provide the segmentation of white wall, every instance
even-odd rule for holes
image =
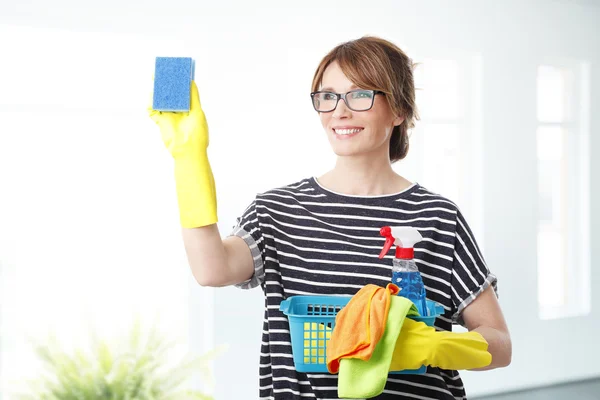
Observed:
[[[308,98],[312,76],[319,59],[335,44],[367,34],[380,35],[397,43],[409,53],[432,58],[451,57],[458,52],[482,57],[482,188],[483,227],[477,234],[485,244],[487,263],[498,276],[502,305],[513,336],[514,362],[508,369],[463,375],[470,395],[497,392],[600,375],[599,350],[591,335],[600,330],[597,293],[600,288],[593,265],[600,259],[599,229],[600,165],[592,156],[600,151],[598,114],[591,113],[591,175],[592,312],[588,317],[544,322],[537,319],[536,272],[535,68],[541,63],[573,59],[591,62],[593,111],[600,101],[600,31],[595,27],[600,19],[600,8],[591,2],[543,1],[493,1],[423,2],[394,1],[294,2],[204,2],[182,1],[120,2],[109,0],[91,5],[64,0],[47,3],[41,1],[0,3],[0,265],[5,285],[13,285],[13,291],[0,292],[3,310],[14,310],[20,283],[33,295],[44,288],[30,285],[39,279],[64,285],[66,280],[51,273],[65,263],[64,255],[76,250],[65,273],[72,278],[79,296],[120,276],[122,290],[136,288],[140,304],[155,309],[214,303],[213,314],[202,309],[175,313],[185,321],[175,325],[191,332],[190,346],[198,350],[209,344],[229,343],[229,351],[216,361],[217,399],[252,398],[258,390],[257,369],[262,319],[261,291],[244,292],[231,288],[180,293],[181,300],[170,297],[189,280],[179,236],[170,161],[156,129],[144,114],[155,55],[187,55],[197,59],[196,76],[211,132],[210,156],[217,184],[221,232],[224,236],[255,193],[325,171],[334,161]],[[39,192],[43,188],[42,207],[31,210],[31,197]],[[160,281],[172,275],[164,297],[153,295],[161,290]],[[205,333],[204,329],[214,315],[214,330]],[[25,314],[11,319],[27,326]],[[148,285],[146,271],[156,271]],[[94,210],[89,224],[84,216]],[[235,385],[229,375],[235,367]],[[46,262],[43,276],[39,264]],[[64,214],[51,213],[58,207]],[[101,249],[88,242],[102,243]],[[6,315],[0,322],[6,328]]]

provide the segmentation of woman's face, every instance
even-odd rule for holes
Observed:
[[[384,95],[375,95],[373,106],[369,111],[353,111],[348,108],[344,100],[340,99],[335,110],[327,113],[319,113],[321,121],[333,150],[337,156],[351,156],[371,154],[377,156],[389,154],[389,141],[392,133],[393,127],[401,124],[404,119],[393,115],[393,114]],[[333,62],[325,70],[322,81],[321,91],[330,91],[341,94],[356,89],[362,89],[353,84],[342,71],[337,62]]]

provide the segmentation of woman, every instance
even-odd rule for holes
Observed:
[[[278,308],[281,300],[294,295],[352,295],[369,282],[384,287],[391,279],[392,251],[383,259],[377,259],[384,240],[378,232],[385,225],[414,226],[425,239],[415,246],[415,257],[427,289],[428,298],[443,305],[445,313],[436,320],[436,328],[450,331],[454,322],[480,333],[489,344],[492,362],[486,369],[508,366],[511,358],[510,336],[495,294],[496,278],[487,267],[468,224],[454,203],[395,173],[391,164],[404,158],[408,150],[408,130],[413,127],[416,113],[412,62],[397,46],[380,38],[365,37],[336,46],[320,63],[313,80],[311,98],[337,160],[334,168],[318,178],[312,177],[258,195],[241,216],[231,235],[222,240],[217,225],[215,189],[207,157],[208,131],[194,84],[192,111],[184,115],[150,112],[160,126],[164,141],[174,157],[179,204],[184,240],[190,266],[200,285],[215,286],[235,285],[242,288],[261,286],[265,294],[265,311],[260,366],[260,398],[288,399],[313,398],[337,398],[337,375],[305,374],[294,371],[288,321]],[[467,396],[458,372],[429,367],[426,375],[390,375],[383,393],[379,398],[461,399]]]

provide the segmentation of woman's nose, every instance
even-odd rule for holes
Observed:
[[[345,100],[340,98],[338,102],[336,107],[332,113],[332,117],[337,118],[347,117],[351,112],[351,111],[347,106],[345,102]]]

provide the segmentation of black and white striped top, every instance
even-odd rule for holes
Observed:
[[[315,178],[311,177],[289,185],[258,194],[237,222],[232,233],[244,239],[251,249],[255,265],[254,277],[236,286],[246,289],[261,285],[265,295],[265,308],[259,372],[260,399],[337,399],[337,375],[299,373],[294,368],[288,320],[278,308],[282,300],[295,295],[354,295],[360,288],[369,283],[384,286],[390,281],[394,246],[382,260],[378,258],[385,240],[379,233],[381,226],[410,226],[418,228],[424,239],[415,246],[415,259],[425,283],[428,298],[443,305],[446,312],[435,321],[437,330],[452,330],[452,323],[459,323],[462,310],[490,285],[496,286],[496,278],[487,267],[473,235],[460,211],[454,203],[416,184],[399,193],[381,196],[352,196],[335,193],[322,187]],[[429,367],[425,375],[389,375],[383,394],[376,399],[466,399],[466,394],[458,372]]]

